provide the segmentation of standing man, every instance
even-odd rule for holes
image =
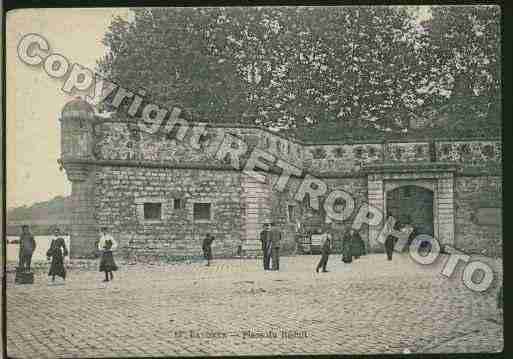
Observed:
[[[209,266],[212,259],[212,250],[211,245],[215,238],[209,233],[207,233],[205,238],[203,240],[202,246],[204,257],[207,261],[206,267],[207,266]]]
[[[279,269],[279,260],[280,254],[279,254],[282,235],[281,231],[278,229],[275,222],[271,223],[271,228],[269,232],[269,235],[271,243],[272,268],[272,270],[278,271]]]
[[[387,258],[390,262],[392,260],[393,252],[395,244],[397,241],[397,237],[396,237],[391,234],[389,234],[386,238],[385,242],[384,244],[387,257]]]
[[[270,232],[270,224],[268,223],[264,223],[264,228],[262,232],[260,234],[260,240],[262,244],[263,262],[264,271],[265,270],[269,270],[270,268],[271,252]]]
[[[385,251],[387,256],[387,260],[391,261],[392,259],[394,248],[398,240],[398,238],[396,232],[401,231],[403,227],[403,226],[398,220],[393,228],[393,232],[387,232],[389,233],[386,238],[384,243]]]
[[[322,266],[322,272],[328,272],[326,268],[329,257],[331,246],[331,235],[328,233],[324,233],[323,243],[321,245],[321,258],[317,266],[316,270],[317,274]]]
[[[36,248],[36,243],[28,225],[22,225],[22,233],[20,237],[19,244],[19,265],[22,271],[26,272],[30,272],[31,261],[33,253]]]

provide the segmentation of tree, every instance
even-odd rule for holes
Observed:
[[[118,17],[112,23],[104,39],[104,43],[109,49],[107,54],[99,61],[98,66],[101,73],[125,87],[133,89],[144,89],[146,93],[145,100],[153,101],[168,107],[177,106],[181,107],[187,115],[195,119],[221,120],[229,114],[230,109],[241,108],[245,102],[242,95],[241,80],[233,70],[232,59],[216,55],[211,49],[211,43],[207,37],[209,25],[216,21],[217,11],[208,9],[199,10],[188,8],[166,9],[159,8],[149,9],[138,8],[134,10],[134,22],[128,22]]]
[[[465,7],[461,14],[452,7],[433,7],[433,19],[424,22],[423,27],[417,26],[415,12],[408,7],[372,6],[337,7],[171,8],[134,9],[134,20],[130,22],[116,17],[103,40],[109,51],[98,63],[99,70],[106,76],[131,89],[145,88],[148,99],[169,107],[180,106],[189,118],[217,122],[244,122],[291,130],[304,135],[314,127],[326,134],[342,130],[361,134],[388,131],[399,133],[409,126],[404,120],[410,112],[445,105],[456,92],[471,102],[473,110],[491,105],[498,97],[499,81],[498,56],[498,24],[497,7]],[[487,105],[470,99],[470,88],[476,96],[488,98]]]
[[[485,134],[500,131],[500,105],[501,101],[500,82],[500,8],[496,6],[434,6],[432,10],[432,19],[424,24],[426,30],[425,57],[428,62],[432,75],[422,90],[432,95],[432,103],[438,107],[446,105],[450,106],[451,122],[462,130],[461,125],[471,132]]]

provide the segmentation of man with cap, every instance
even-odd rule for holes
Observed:
[[[281,244],[282,235],[281,231],[277,228],[276,222],[272,222],[274,223],[271,223],[271,228],[269,232],[269,236],[271,244],[272,271],[273,270],[278,271],[279,269],[280,244]]]
[[[328,233],[324,233],[321,246],[321,258],[316,268],[316,269],[317,274],[322,267],[322,272],[329,272],[326,268],[329,257],[331,246],[331,235]]]
[[[36,248],[36,243],[34,237],[31,232],[28,225],[22,225],[22,233],[20,237],[19,244],[19,265],[22,271],[30,272],[30,269],[32,256]]]
[[[209,233],[208,232],[203,240],[202,246],[204,257],[207,261],[207,262],[206,266],[210,266],[210,262],[212,259],[212,250],[211,246],[213,241],[216,238]]]
[[[263,264],[264,270],[269,270],[270,268],[271,254],[271,246],[270,237],[269,232],[270,234],[270,223],[264,223],[264,228],[262,232],[260,234],[260,240],[262,244]]]

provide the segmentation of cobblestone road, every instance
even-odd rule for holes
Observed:
[[[281,272],[263,272],[260,268],[261,262],[253,259],[217,260],[211,268],[198,263],[171,265],[121,265],[113,283],[101,283],[102,273],[90,271],[70,271],[66,285],[50,285],[44,273],[36,274],[36,284],[29,286],[15,286],[12,273],[8,278],[7,299],[7,348],[9,356],[29,358],[41,357],[199,355],[324,353],[357,354],[416,352],[466,352],[499,351],[503,348],[502,314],[496,308],[495,288],[485,294],[471,292],[461,283],[461,270],[448,279],[439,275],[446,258],[438,260],[438,265],[422,266],[415,263],[406,255],[396,255],[393,262],[386,261],[384,254],[373,254],[361,258],[348,265],[341,262],[339,256],[330,256],[329,273],[313,273],[318,256],[282,257]],[[494,287],[500,282],[501,264],[492,261],[499,274]],[[298,331],[289,337],[283,337],[282,331]]]

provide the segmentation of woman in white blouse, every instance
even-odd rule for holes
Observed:
[[[105,277],[104,282],[109,282],[109,274],[110,276],[110,280],[113,280],[113,271],[116,271],[118,268],[114,260],[113,254],[113,250],[117,249],[117,243],[111,235],[107,233],[107,228],[102,226],[101,233],[101,237],[98,244],[98,248],[102,253],[99,270],[101,272],[105,272]]]

